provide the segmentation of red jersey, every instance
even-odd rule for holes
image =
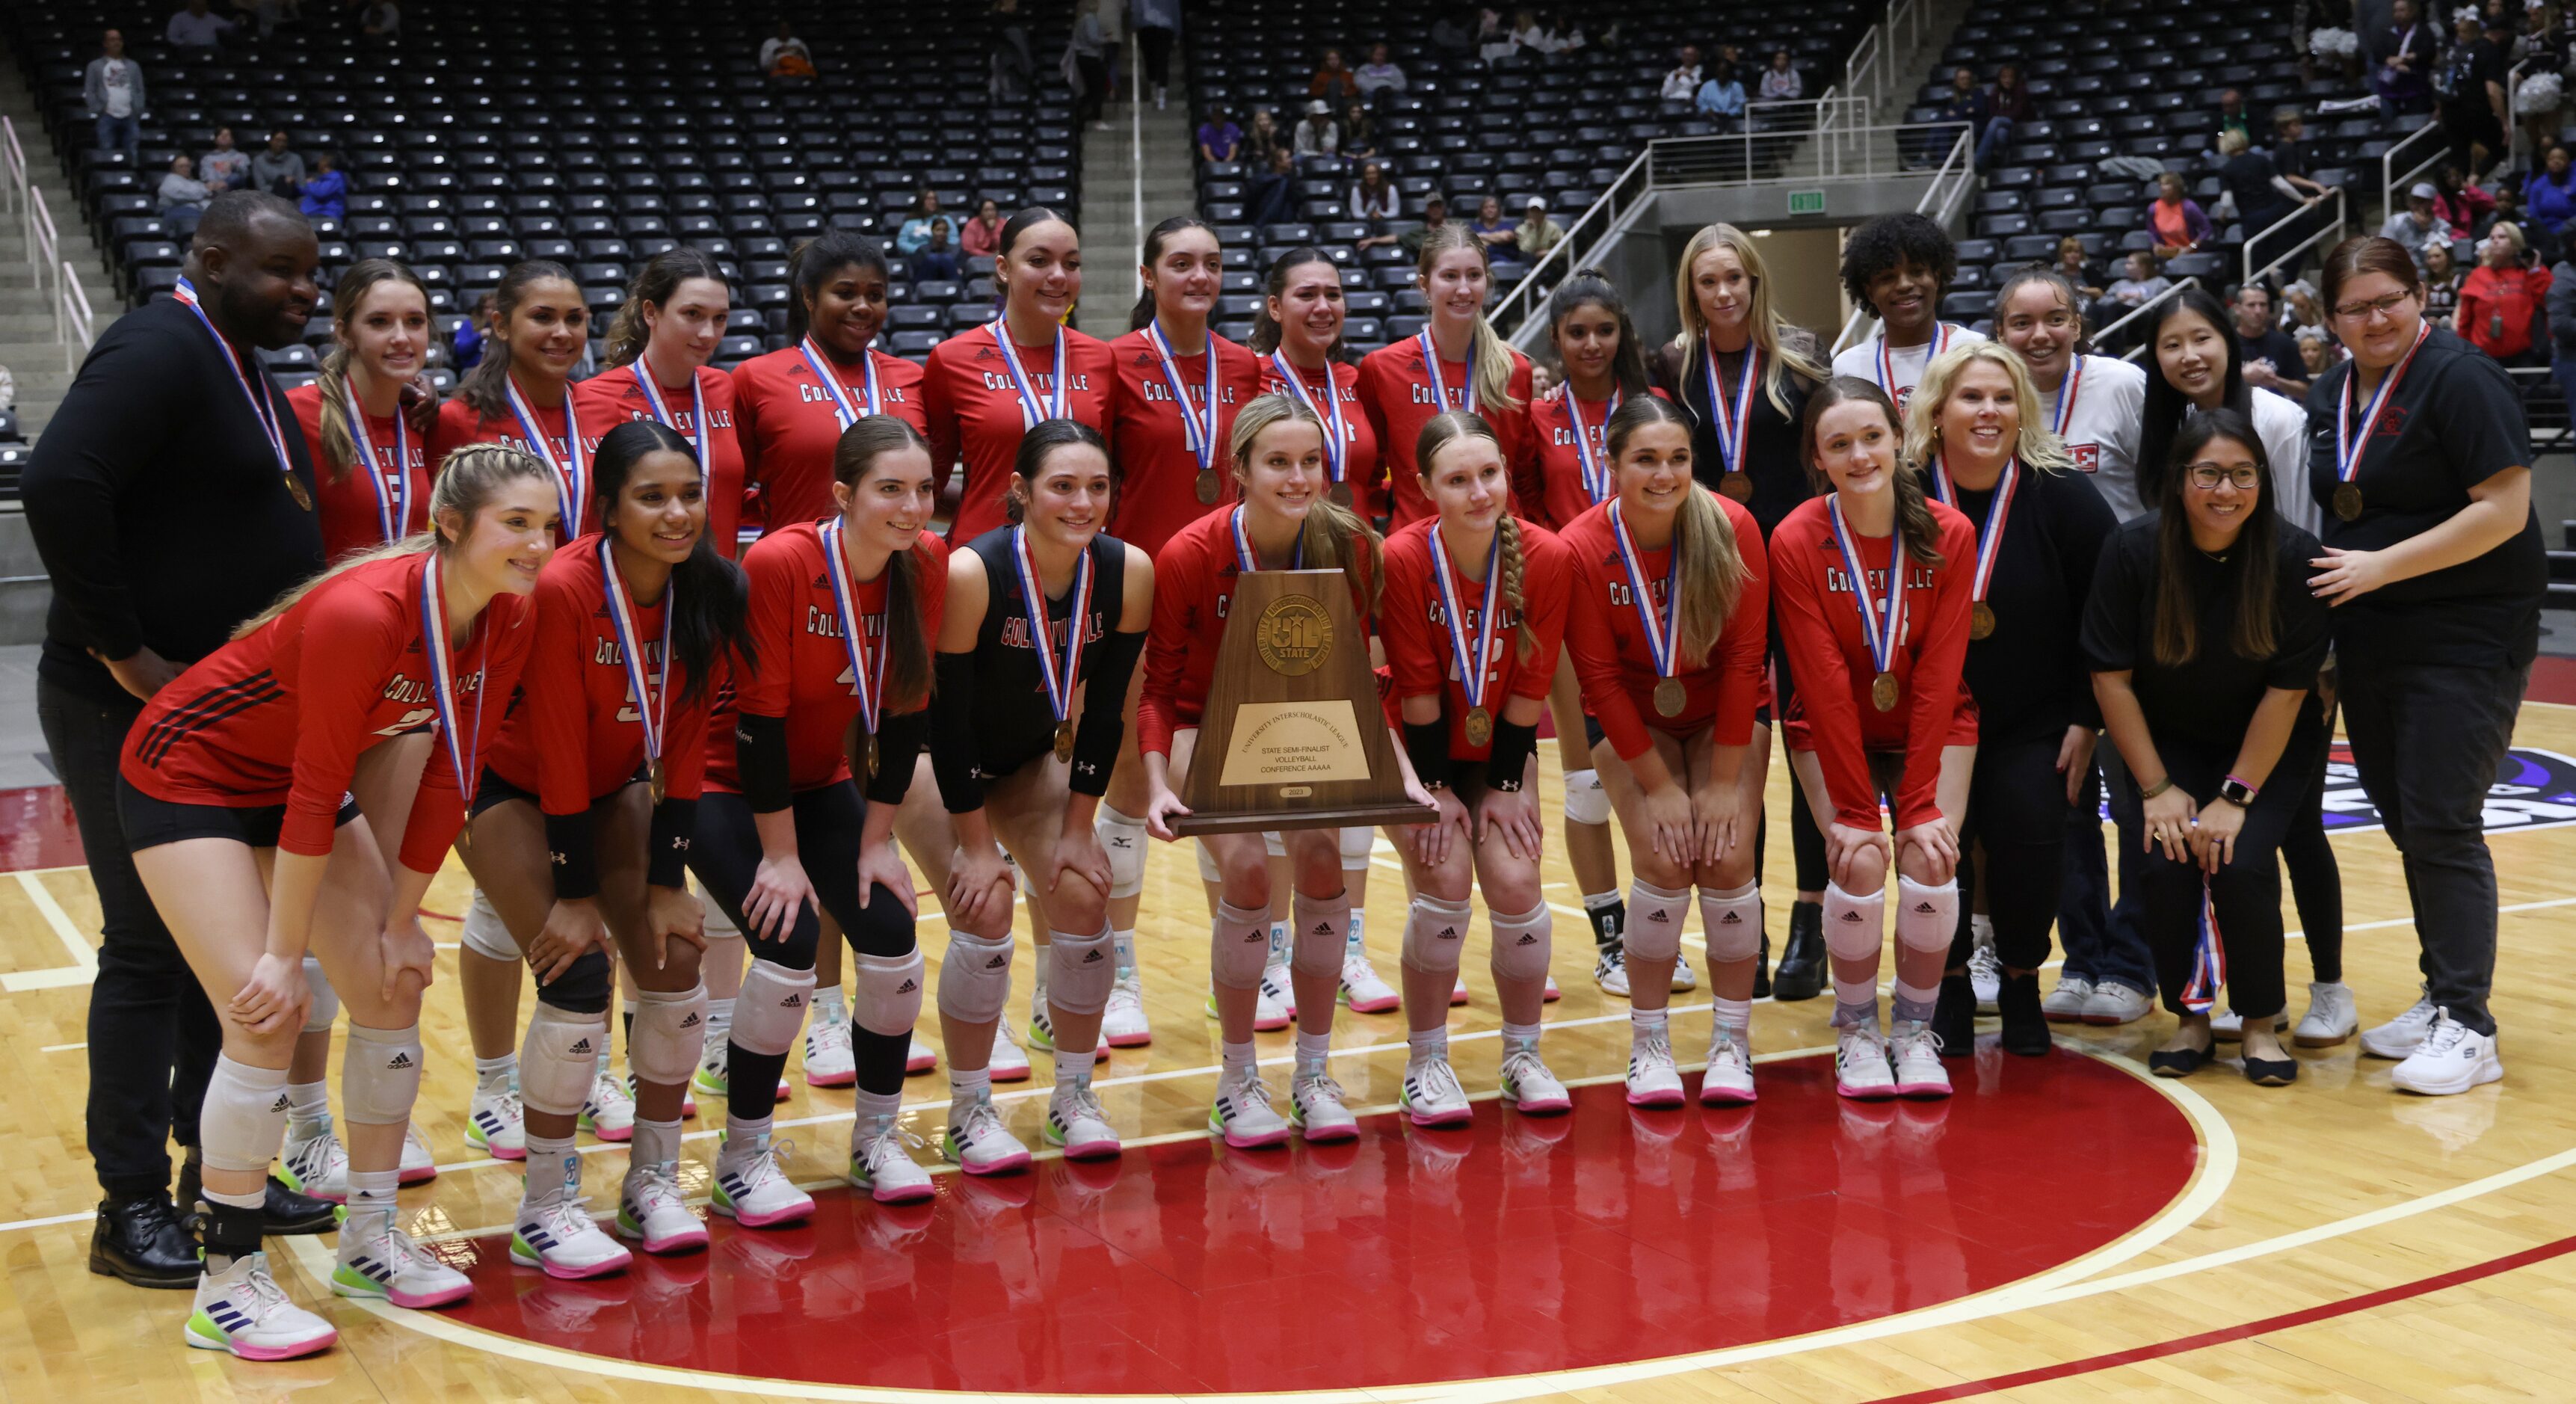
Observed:
[[[1731,614],[1702,665],[1676,672],[1685,689],[1684,708],[1669,718],[1652,707],[1659,680],[1645,621],[1640,617],[1606,504],[1584,510],[1562,533],[1580,572],[1568,638],[1587,709],[1624,760],[1641,755],[1653,744],[1648,727],[1681,736],[1713,727],[1717,745],[1748,745],[1756,708],[1761,699],[1768,644],[1769,563],[1759,525],[1743,506],[1711,494],[1725,515],[1747,573]],[[1670,546],[1638,552],[1638,565],[1659,615],[1668,605]]]
[[[516,418],[506,407],[498,418],[485,418],[462,398],[452,398],[442,403],[431,438],[430,457],[432,464],[442,463],[448,454],[470,444],[492,442],[534,453],[534,448],[526,441]],[[585,422],[581,424],[586,442],[582,450],[582,500],[575,504],[580,521],[564,523],[557,534],[559,543],[597,529],[598,513],[591,487],[589,443],[595,443],[600,430]],[[568,393],[565,402],[551,409],[532,406],[537,423],[557,464],[569,463],[570,446],[566,436],[565,407],[572,406],[576,422],[581,412]]]
[[[1187,443],[1183,421],[1161,358],[1145,331],[1139,329],[1108,342],[1114,373],[1111,414],[1122,479],[1109,533],[1152,554],[1186,524],[1237,499],[1227,451],[1237,412],[1259,391],[1263,363],[1249,350],[1208,331],[1209,350],[1194,356],[1174,356],[1171,363],[1202,417],[1209,389],[1209,354],[1216,356],[1216,417],[1212,441],[1218,493],[1215,504],[1201,504],[1195,487],[1200,462]]]
[[[1384,580],[1378,622],[1393,685],[1388,701],[1390,720],[1401,725],[1400,702],[1405,697],[1439,694],[1448,726],[1452,759],[1485,759],[1491,746],[1470,744],[1464,731],[1470,707],[1432,558],[1431,519],[1393,531],[1384,545]],[[1488,670],[1482,705],[1497,723],[1509,698],[1547,699],[1556,670],[1576,569],[1572,551],[1556,535],[1525,521],[1519,527],[1523,558],[1521,610],[1499,604],[1495,653]],[[1451,562],[1466,619],[1463,642],[1472,654],[1481,624],[1482,584],[1472,580],[1452,549]],[[1526,657],[1521,654],[1517,632],[1526,621],[1535,639]]]
[[[1353,491],[1353,509],[1367,519],[1385,515],[1388,509],[1379,479],[1380,455],[1376,431],[1359,395],[1361,371],[1357,364],[1333,362],[1326,372],[1295,368],[1300,382],[1330,432],[1331,406],[1323,396],[1328,377],[1342,411],[1342,423],[1346,452],[1344,474]],[[1271,358],[1263,356],[1260,393],[1285,392],[1287,388]]]
[[[366,562],[316,584],[285,613],[194,665],[147,703],[127,739],[120,767],[124,778],[142,792],[173,803],[240,808],[286,806],[279,847],[296,855],[327,856],[360,753],[380,740],[415,729],[436,717],[435,694],[421,630],[421,579],[428,555],[413,553]],[[460,728],[474,728],[479,756],[498,732],[535,635],[530,599],[505,593],[490,600],[466,644],[452,650],[452,714]],[[443,734],[430,754],[403,838],[400,861],[415,872],[436,873],[462,823],[464,808]]]
[[[746,631],[757,653],[757,668],[746,668],[737,653],[731,667],[731,681],[708,724],[707,787],[740,791],[733,713],[786,719],[791,788],[800,792],[834,783],[849,776],[843,738],[859,711],[859,697],[820,532],[814,523],[797,523],[772,531],[745,553],[744,566],[750,582]],[[942,621],[949,547],[926,531],[919,535],[911,552],[923,638],[935,643]],[[872,651],[884,645],[890,565],[871,582],[854,582],[853,598]]]
[[[1175,731],[1198,726],[1212,681],[1238,568],[1231,528],[1232,510],[1205,515],[1179,531],[1156,557],[1153,614],[1147,645],[1145,678],[1137,710],[1136,726],[1140,750],[1168,755]],[[1364,636],[1356,645],[1365,647],[1369,616],[1366,589],[1353,584],[1353,606]]]
[[[1576,404],[1571,388],[1554,400],[1533,400],[1528,407],[1529,433],[1524,437],[1528,461],[1514,465],[1514,480],[1525,509],[1531,510],[1552,530],[1560,531],[1596,504],[1584,481],[1582,452],[1577,445],[1574,414],[1578,413],[1596,470],[1605,484],[1613,481],[1606,443],[1606,425],[1621,399]],[[1607,496],[1616,496],[1615,486],[1605,490]]]
[[[322,447],[320,384],[310,382],[287,392],[286,398],[301,427],[315,475],[317,506],[326,562],[386,542],[385,520],[401,510],[404,478],[410,481],[408,512],[393,524],[396,538],[429,529],[430,474],[428,436],[414,432],[395,417],[366,416],[366,439],[374,454],[374,484],[353,464],[345,470],[333,469]]]
[[[762,520],[769,529],[818,520],[838,511],[832,497],[834,451],[845,427],[830,389],[821,383],[799,347],[790,346],[738,365],[732,372],[734,433],[748,480],[759,485]],[[882,411],[926,428],[921,366],[871,348],[867,354]],[[841,384],[853,408],[863,415],[871,411],[866,375],[856,364],[844,365],[824,359]]]
[[[1495,430],[1505,463],[1519,469],[1527,464],[1528,406],[1532,385],[1530,361],[1517,350],[1509,350],[1513,368],[1506,387],[1520,409],[1471,403],[1473,380],[1469,364],[1443,362],[1439,376],[1447,397],[1441,403],[1424,368],[1423,344],[1419,336],[1406,338],[1369,353],[1359,365],[1360,399],[1375,433],[1386,478],[1391,526],[1399,527],[1436,513],[1420,490],[1414,452],[1423,425],[1444,410],[1473,409]],[[1511,510],[1526,518],[1533,514],[1539,494],[1519,481],[1516,472],[1515,496],[1526,494],[1526,504],[1516,501]]]
[[[1817,752],[1836,811],[1833,823],[1873,830],[1882,822],[1867,752],[1902,752],[1905,762],[1894,805],[1897,827],[1910,827],[1941,816],[1935,795],[1942,747],[1976,743],[1976,709],[1960,678],[1968,644],[1977,541],[1974,526],[1961,514],[1936,501],[1929,503],[1944,564],[1936,569],[1908,558],[1904,571],[1905,617],[1891,666],[1902,699],[1896,708],[1881,712],[1870,698],[1877,669],[1866,645],[1859,606],[1832,531],[1828,495],[1801,504],[1775,528],[1770,544],[1783,649],[1797,684],[1784,727],[1792,749]],[[1886,608],[1888,566],[1894,538],[1870,538],[1852,534],[1878,608]]]
[[[930,352],[923,387],[937,485],[944,491],[953,466],[962,461],[966,468],[961,500],[949,534],[950,541],[962,544],[1006,522],[1002,501],[1021,440],[1032,421],[1025,417],[1022,394],[999,347],[992,323],[950,337]],[[1065,415],[1110,435],[1114,375],[1109,344],[1065,326]],[[1013,345],[1042,418],[1055,396],[1053,345],[1020,346]]]
[[[557,552],[541,573],[534,594],[537,610],[533,653],[520,678],[522,697],[499,732],[488,761],[492,770],[510,785],[537,796],[547,815],[577,815],[630,781],[647,761],[642,720],[609,604],[598,549],[602,537],[583,537]],[[659,602],[633,609],[635,633],[646,655],[647,679],[666,695],[664,752],[666,793],[674,799],[696,799],[702,788],[711,687],[685,708],[679,701],[689,682],[685,668],[661,656],[662,629],[671,594],[667,588]]]
[[[721,554],[732,559],[738,552],[737,531],[742,512],[745,468],[734,416],[734,382],[727,373],[702,365],[695,370],[696,395],[689,386],[656,385],[670,419],[664,422],[698,446],[704,478],[708,536]],[[575,387],[575,406],[589,453],[611,431],[626,421],[657,418],[635,371],[642,360],[602,372]],[[709,424],[702,438],[695,418],[700,398]]]

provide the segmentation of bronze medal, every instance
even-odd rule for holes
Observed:
[[[1753,498],[1753,487],[1748,474],[1741,471],[1728,471],[1721,479],[1719,490],[1726,497],[1739,503],[1747,503]]]
[[[1054,734],[1053,753],[1056,760],[1060,762],[1069,762],[1073,754],[1075,737],[1075,725],[1070,719],[1058,723]]]
[[[1657,683],[1653,696],[1654,706],[1659,715],[1669,718],[1680,715],[1686,706],[1687,694],[1684,684],[1676,678],[1664,678]]]
[[[1202,469],[1195,476],[1195,491],[1197,499],[1201,505],[1213,505],[1218,501],[1220,492],[1220,482],[1217,473],[1212,469]]]
[[[1464,721],[1464,737],[1470,747],[1481,748],[1487,746],[1492,739],[1493,727],[1491,716],[1487,709],[1480,706],[1469,710]]]
[[[1996,617],[1990,606],[1981,600],[1973,604],[1970,631],[1971,640],[1984,640],[1994,633],[1996,626]]]
[[[1876,675],[1871,686],[1871,699],[1877,711],[1884,713],[1893,711],[1899,702],[1900,691],[1897,681],[1891,672],[1881,672]]]
[[[664,761],[656,757],[650,764],[649,779],[652,800],[657,805],[663,803],[666,797],[666,777]]]
[[[1336,482],[1331,485],[1329,496],[1337,506],[1349,507],[1353,501],[1353,494],[1348,482]]]
[[[2360,489],[2354,483],[2345,483],[2338,486],[2333,497],[2333,509],[2339,519],[2347,522],[2356,521],[2363,511],[2363,499]]]
[[[309,490],[300,478],[292,472],[282,474],[284,486],[300,510],[313,511],[314,503]]]

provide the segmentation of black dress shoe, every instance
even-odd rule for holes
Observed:
[[[137,1287],[173,1289],[194,1288],[202,1268],[197,1246],[169,1201],[156,1194],[127,1200],[103,1200],[99,1207],[90,1247],[89,1270],[94,1274],[112,1276]]]
[[[271,1175],[266,1182],[263,1209],[263,1229],[266,1234],[287,1236],[319,1234],[332,1231],[337,1223],[334,1203],[304,1195]],[[182,1163],[179,1178],[179,1201],[183,1217],[193,1231],[201,1228],[196,1206],[202,1195],[201,1163],[193,1152]]]
[[[1791,1002],[1816,998],[1823,990],[1827,972],[1826,955],[1823,937],[1821,904],[1801,901],[1793,904],[1788,935],[1779,964],[1772,977],[1772,996],[1776,1001]]]
[[[2174,1078],[2187,1077],[2212,1058],[2212,1049],[2184,1049],[2151,1051],[2148,1061],[2150,1070],[2157,1076]]]
[[[2299,1066],[2295,1059],[2259,1059],[2249,1055],[2242,1059],[2247,1080],[2259,1086],[2276,1087],[2292,1085],[2298,1078]]]
[[[1930,1027],[1938,1043],[1940,1056],[1947,1058],[1968,1058],[1975,1054],[1975,995],[1970,977],[1962,973],[1943,975]]]
[[[2035,973],[2004,975],[1998,997],[1998,1009],[2001,1019],[2001,1045],[2007,1052],[2028,1057],[2044,1056],[2051,1051],[2053,1044]]]
[[[1757,1000],[1773,994],[1773,983],[1770,971],[1770,943],[1766,930],[1761,937],[1755,966],[1751,997]]]

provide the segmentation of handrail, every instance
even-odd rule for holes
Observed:
[[[2191,276],[2184,279],[2092,334],[2091,340],[2096,345],[2107,344],[2114,333],[2145,316],[2156,307],[2179,296],[2185,290],[2200,287],[2198,276]],[[2149,348],[2142,343],[2123,355],[2122,360],[2135,360]]]
[[[2535,54],[2512,67],[2506,78],[2506,128],[2507,148],[2504,155],[2509,158],[2518,157],[2524,131],[2519,119],[2518,98],[2526,70],[2534,68],[2540,61],[2541,55]],[[2540,152],[2532,152],[2536,164]]]
[[[2312,202],[2304,202],[2293,212],[2260,231],[2247,237],[2242,247],[2242,277],[2239,285],[2252,284],[2260,276],[2269,274],[2290,260],[2323,243],[2330,247],[2342,239],[2348,224],[2348,211],[2345,193],[2341,187],[2329,187],[2335,211],[2332,223],[2280,253],[2259,268],[2254,264],[2255,250],[2264,238],[2283,230],[2305,216],[2317,206]]]
[[[66,260],[60,264],[61,294],[56,303],[57,335],[65,347],[67,372],[76,372],[94,339],[94,317],[91,306],[71,264]]]
[[[1563,239],[1531,266],[1527,274],[1498,300],[1488,317],[1495,326],[1511,329],[1534,313],[1539,292],[1583,265],[1575,260],[1579,250],[1586,254],[1601,241],[1619,211],[1637,202],[1651,186],[1651,157],[1655,143],[1650,142],[1587,210],[1569,226]]]
[[[1885,46],[1884,23],[1864,33],[1847,60],[1842,90],[1857,97],[1865,91],[1863,77],[1867,78],[1866,91],[1873,105],[1879,98],[1884,77],[1880,51]]]
[[[19,206],[22,191],[27,189],[29,183],[25,156],[12,120],[0,115],[0,177],[0,211],[14,212]]]
[[[2430,121],[2389,148],[2381,157],[2382,171],[2380,215],[2383,221],[2394,216],[2403,206],[2396,192],[2439,161],[2448,149],[2439,122]],[[2429,137],[2436,143],[2430,156],[2425,157],[2402,174],[2395,174],[2395,162],[2400,153]]]
[[[59,243],[57,230],[40,189],[29,186],[25,228],[35,285],[40,293],[47,292],[47,279],[54,274],[59,258]]]

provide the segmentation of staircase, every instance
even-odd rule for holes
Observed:
[[[23,436],[33,441],[47,424],[71,382],[80,351],[58,341],[53,277],[38,285],[30,253],[25,211],[20,207],[0,214],[0,364],[10,370],[16,386],[16,411]],[[122,311],[110,271],[85,226],[82,207],[60,165],[15,57],[0,49],[0,112],[14,127],[27,163],[28,178],[52,216],[59,243],[56,258],[70,263],[94,311],[93,337]]]
[[[1131,48],[1122,61],[1118,99],[1107,108],[1109,130],[1084,133],[1083,200],[1078,222],[1085,244],[1084,294],[1077,318],[1078,329],[1106,340],[1125,333],[1141,288],[1136,269],[1146,231],[1171,215],[1194,213],[1196,206],[1189,119],[1182,54],[1175,46],[1170,105],[1157,111],[1148,92],[1137,102],[1137,57]]]

